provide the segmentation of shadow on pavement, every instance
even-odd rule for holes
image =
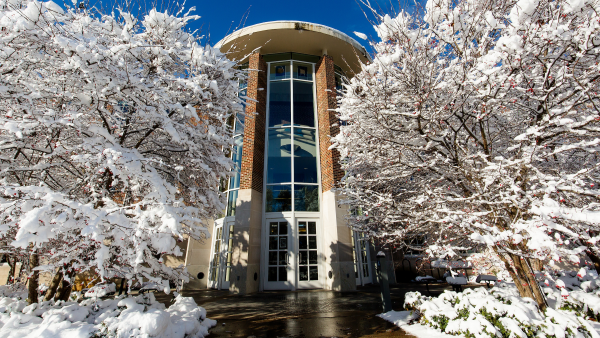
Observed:
[[[197,304],[205,308],[209,317],[218,321],[217,326],[210,330],[210,337],[413,337],[402,330],[376,316],[383,311],[378,286],[370,286],[359,287],[357,292],[335,292],[319,290],[288,292],[266,292],[243,296],[235,295],[226,290],[210,290],[184,291],[182,295],[194,298]],[[420,291],[423,295],[428,295],[424,284],[404,283],[391,286],[393,310],[402,310],[405,291]],[[451,288],[445,284],[429,284],[431,295],[435,296]],[[156,294],[157,301],[170,302],[172,295]]]

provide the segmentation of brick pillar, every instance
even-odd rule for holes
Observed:
[[[316,73],[316,84],[320,157],[322,193],[321,199],[322,221],[324,229],[324,243],[332,243],[322,250],[325,257],[327,274],[332,271],[332,278],[326,278],[325,289],[340,291],[349,291],[356,290],[356,281],[354,273],[354,266],[350,231],[345,220],[347,209],[337,207],[337,197],[331,189],[342,179],[343,173],[341,169],[339,152],[335,149],[330,150],[331,138],[339,133],[338,120],[334,110],[337,106],[337,97],[335,84],[334,61],[329,55],[323,55],[317,64]]]
[[[339,130],[338,124],[339,120],[333,110],[337,107],[337,98],[335,84],[334,61],[329,55],[323,55],[319,61],[316,68],[317,107],[318,115],[320,156],[322,190],[325,192],[331,190],[334,186],[343,176],[340,164],[340,156],[337,149],[330,150],[331,143],[330,138],[338,134]]]
[[[265,139],[267,76],[267,66],[259,53],[254,53],[250,55],[247,94],[250,99],[246,108],[246,112],[242,161],[241,170],[240,189],[253,189],[262,194],[263,182]]]
[[[241,167],[240,187],[236,204],[236,211],[232,249],[232,267],[230,281],[230,291],[240,294],[258,292],[260,283],[260,267],[261,247],[263,174],[264,166],[267,79],[267,66],[259,53],[250,54],[247,94],[249,99],[246,110],[243,151]]]

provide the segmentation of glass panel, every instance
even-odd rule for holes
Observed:
[[[294,211],[304,211],[319,212],[318,186],[316,185],[306,186],[308,185],[294,185]]]
[[[308,242],[309,246],[309,249],[317,249],[317,241],[316,236],[309,236]]]
[[[299,249],[307,249],[307,237],[303,236],[304,237],[299,237]]]
[[[311,183],[318,183],[317,165],[316,130],[300,128],[294,128],[294,182]]]
[[[308,281],[308,267],[306,266],[302,266],[300,267],[299,268],[299,280],[302,281]]]
[[[285,267],[279,267],[279,281],[287,281],[287,268]]]
[[[279,186],[267,186],[266,207],[266,212],[280,212],[291,211],[291,185],[281,185]]]
[[[308,256],[307,251],[299,251],[299,264],[304,265],[308,264]]]
[[[274,80],[289,79],[290,77],[290,64],[287,62],[283,63],[272,63],[270,66],[270,80]]]
[[[277,281],[277,267],[269,267],[268,270],[268,281]]]
[[[229,192],[228,196],[227,215],[228,216],[235,216],[236,206],[236,202],[238,194],[238,190],[233,190]]]
[[[310,266],[309,268],[310,280],[318,280],[318,267],[316,266]]]
[[[287,263],[287,251],[280,251],[279,254],[279,265],[286,265]]]
[[[269,240],[269,250],[277,250],[277,247],[278,241],[277,237],[270,237]]]
[[[279,129],[268,129],[268,149],[267,154],[268,158],[267,179],[267,183],[280,183],[291,182],[291,132],[290,128],[283,128]]]
[[[240,178],[242,158],[243,144],[243,136],[239,136],[234,138],[234,146],[232,150],[232,159],[234,163],[234,169],[235,173],[230,179],[229,189],[238,189],[240,186]]]
[[[316,234],[316,222],[308,222],[308,230],[309,234]]]
[[[288,228],[288,223],[286,222],[280,222],[279,225],[279,234],[281,235],[285,235],[289,232],[287,232]]]
[[[287,236],[280,236],[279,239],[279,249],[287,249]]]
[[[245,113],[238,113],[235,125],[235,134],[242,134],[244,133],[245,117]]]
[[[369,277],[369,273],[368,264],[363,264],[363,276],[365,277]]]
[[[291,100],[290,85],[289,81],[283,81],[279,82],[269,82],[269,127],[283,126],[287,126],[291,125]]]
[[[293,68],[294,68],[293,77],[296,79],[309,80],[313,80],[312,64],[306,64],[295,62],[294,63]]]
[[[276,222],[271,222],[270,225],[270,235],[277,235],[277,233],[278,223]]]
[[[230,281],[230,272],[231,268],[229,265],[226,269],[226,276],[225,281]]]
[[[309,264],[317,264],[317,252],[315,251],[309,251]]]
[[[299,234],[305,234],[307,233],[306,222],[299,222],[298,226],[299,232]]]
[[[277,265],[277,251],[272,251],[270,252],[269,253],[269,265]]]
[[[313,91],[313,83],[294,81],[293,86],[294,125],[297,126],[314,127],[315,125]]]

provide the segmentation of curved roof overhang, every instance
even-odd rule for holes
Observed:
[[[343,69],[348,76],[360,72],[362,63],[370,62],[371,58],[363,46],[347,35],[335,29],[322,25],[297,21],[272,21],[258,24],[240,29],[225,37],[214,46],[227,54],[228,58],[242,62],[252,52],[259,49],[262,55],[290,52],[321,56],[320,55],[326,54],[332,57],[335,64]]]

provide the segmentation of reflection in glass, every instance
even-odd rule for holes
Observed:
[[[266,197],[266,212],[282,212],[291,211],[291,185],[278,185],[274,186],[270,185],[272,186],[267,186]]]
[[[287,80],[280,82],[270,82],[269,107],[269,127],[282,126],[287,126],[291,124],[291,107],[290,84]]]
[[[294,63],[293,69],[294,67],[293,77],[296,79],[307,80],[312,81],[313,77],[312,69],[312,65],[310,64],[306,64],[295,62]]]
[[[317,251],[309,251],[309,264],[317,264]]]
[[[276,80],[289,79],[290,77],[290,66],[289,62],[284,62],[286,63],[274,63],[270,65],[270,80]]]
[[[303,236],[304,237],[299,237],[299,249],[307,249],[307,237]]]
[[[235,127],[235,134],[243,134],[244,132],[245,116],[245,112],[241,112],[243,113],[238,113],[237,116]]]
[[[316,236],[309,236],[308,242],[309,246],[309,249],[317,249],[317,241]]]
[[[228,196],[227,215],[228,216],[235,216],[236,208],[236,202],[238,194],[238,190],[233,190],[229,192]]]
[[[280,237],[279,238],[279,249],[287,249],[287,236],[282,236]]]
[[[268,270],[268,281],[277,281],[277,267],[269,267]]]
[[[267,183],[280,183],[291,182],[291,132],[290,128],[283,128],[279,129],[268,129],[268,137],[267,166]]]
[[[313,91],[313,84],[310,82],[304,82],[294,81],[293,88],[294,126],[315,127]],[[274,83],[271,84],[273,87]]]
[[[299,264],[304,265],[306,265],[308,261],[308,256],[307,251],[299,251]]]
[[[310,266],[309,269],[309,274],[310,280],[318,280],[318,267],[316,266]]]
[[[311,234],[316,234],[316,222],[308,222],[308,233]]]
[[[279,225],[279,233],[280,235],[284,235],[288,233],[287,231],[288,229],[288,223],[286,222],[280,222]]]
[[[294,128],[294,182],[307,183],[318,183],[317,164],[316,130],[312,129]]]
[[[300,267],[299,268],[299,280],[302,281],[308,281],[308,267],[306,266],[302,266]]]
[[[269,250],[277,250],[278,245],[278,238],[276,237],[270,237],[269,240]]]
[[[279,254],[279,265],[286,265],[287,263],[287,251],[280,251]]]
[[[306,222],[299,222],[298,224],[298,228],[299,234],[306,234],[307,231],[306,226]]]
[[[318,185],[294,185],[294,207],[295,211],[311,211],[318,212],[319,210]]]
[[[271,222],[270,225],[270,235],[277,235],[277,233],[278,223],[276,222]]]
[[[279,267],[279,281],[287,281],[287,268],[285,267]]]
[[[269,265],[277,265],[277,251],[272,251],[270,252],[269,253]]]

